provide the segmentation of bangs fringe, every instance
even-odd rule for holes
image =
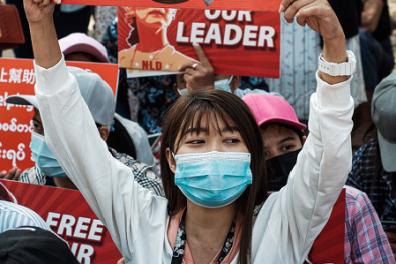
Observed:
[[[199,135],[202,131],[202,119],[206,117],[207,130],[206,134],[210,134],[210,129],[214,128],[216,132],[222,136],[221,127],[220,129],[219,120],[224,123],[225,127],[230,131],[234,132],[235,127],[239,127],[232,121],[232,118],[226,113],[224,109],[217,104],[212,102],[202,101],[193,101],[192,104],[186,106],[186,110],[183,119],[185,120],[183,123],[179,132],[180,138],[179,136],[178,140],[175,145],[175,153],[176,153],[183,137],[189,130],[192,135],[195,131]]]

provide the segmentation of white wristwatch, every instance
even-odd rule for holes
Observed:
[[[324,58],[322,53],[321,55],[320,53],[319,60],[319,70],[331,76],[347,76],[351,75],[355,72],[356,68],[356,58],[353,52],[349,50],[348,50],[346,54],[347,54],[347,62],[341,63],[340,64],[327,62]]]

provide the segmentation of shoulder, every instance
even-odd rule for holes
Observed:
[[[376,212],[371,202],[366,193],[359,190],[355,188],[349,186],[345,186],[346,192],[346,201],[347,213],[350,217],[359,216],[359,218],[363,218]]]
[[[360,147],[358,151],[354,154],[352,160],[353,164],[352,166],[352,170],[349,175],[349,177],[351,177],[355,179],[356,180],[364,175],[364,173],[357,173],[364,169],[366,172],[370,171],[370,173],[373,169],[375,165],[375,157],[377,153],[377,142],[372,140],[371,141]]]
[[[364,157],[369,156],[375,155],[376,149],[377,151],[377,142],[373,140],[370,140],[370,141],[360,147],[357,152],[353,155],[353,160],[359,159]]]
[[[14,219],[14,223],[15,227],[22,225],[32,225],[48,229],[45,224],[44,220],[36,213],[30,209],[26,207],[10,202],[4,201],[0,201],[0,215],[4,214],[2,213],[7,213],[8,215],[12,215],[12,219]],[[30,224],[29,222],[30,219]]]

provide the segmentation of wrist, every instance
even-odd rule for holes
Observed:
[[[347,61],[346,50],[346,40],[344,35],[340,37],[332,39],[324,39],[323,55],[325,60],[328,62],[337,63],[342,63]]]

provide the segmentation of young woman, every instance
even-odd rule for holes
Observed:
[[[109,230],[115,243],[125,258],[126,263],[193,263],[197,264],[218,263],[303,263],[313,242],[324,226],[344,184],[351,167],[351,154],[350,133],[352,126],[353,101],[349,93],[350,76],[335,77],[319,72],[317,93],[312,97],[311,122],[311,133],[300,155],[304,157],[298,161],[286,187],[278,193],[266,198],[265,168],[260,131],[248,107],[236,96],[223,91],[203,91],[180,98],[168,115],[164,129],[161,166],[166,198],[154,196],[134,182],[130,169],[113,159],[98,135],[95,125],[74,79],[68,72],[60,52],[52,20],[53,7],[48,0],[24,0],[34,46],[37,79],[36,92],[49,147],[90,205]],[[301,25],[307,24],[324,37],[324,59],[335,64],[346,62],[345,38],[337,18],[327,2],[322,0],[284,0],[280,8],[289,22],[296,16]]]

